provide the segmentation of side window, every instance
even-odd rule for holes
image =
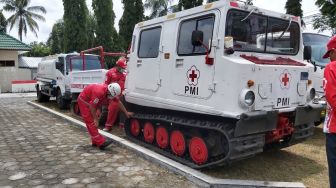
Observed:
[[[58,69],[63,75],[64,73],[64,58],[60,57],[59,57],[56,63],[56,69]]]
[[[154,27],[156,28],[152,28],[141,31],[140,36],[139,46],[138,55],[139,58],[154,58],[158,57],[159,52],[159,48],[161,35],[161,27]]]
[[[203,43],[208,47],[209,47],[209,43],[212,38],[214,25],[215,17],[213,16],[206,16],[208,17],[203,17],[190,20],[184,21],[181,23],[180,28],[178,42],[178,50],[177,48],[178,55],[190,55],[205,54],[206,50],[203,46],[193,46],[192,43],[192,32],[195,30],[202,31],[203,33]]]
[[[77,58],[72,58],[71,63],[72,67],[72,71],[83,71],[83,62],[81,58],[79,57],[75,57]]]
[[[134,52],[135,46],[136,37],[134,34],[132,38],[131,51]]]

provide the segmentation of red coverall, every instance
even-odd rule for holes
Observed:
[[[103,84],[91,84],[84,88],[84,89],[80,94],[77,101],[78,101],[78,107],[79,105],[81,115],[86,124],[89,133],[91,137],[92,143],[93,144],[98,146],[98,147],[102,145],[105,141],[105,138],[100,134],[99,133],[94,121],[94,117],[92,117],[89,106],[90,106],[97,109],[97,107],[107,103],[107,98],[106,98],[108,90],[107,85]]]
[[[120,103],[119,97],[115,97],[114,99],[110,99],[108,102],[108,114],[107,119],[105,124],[105,128],[107,129],[111,129],[114,123],[115,122],[119,112],[119,101]],[[125,83],[126,75],[125,73],[120,73],[116,67],[115,67],[111,69],[106,73],[106,77],[105,84],[107,85],[111,83],[115,82],[119,84],[121,88],[121,92],[122,90],[123,92]]]

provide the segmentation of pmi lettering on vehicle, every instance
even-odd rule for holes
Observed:
[[[286,107],[290,105],[290,98],[288,97],[284,97],[286,98],[277,98],[276,105],[276,107]]]
[[[199,87],[197,87],[198,83],[198,79],[200,78],[200,72],[194,64],[187,72],[186,74],[187,78],[188,85],[185,86],[184,91],[185,94],[194,95],[199,95]]]

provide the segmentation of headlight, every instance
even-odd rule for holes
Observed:
[[[243,90],[240,96],[240,102],[243,107],[249,107],[253,105],[255,101],[255,93],[251,90]]]
[[[315,98],[316,94],[316,92],[314,88],[311,88],[309,91],[308,95],[307,96],[307,101],[309,102]]]

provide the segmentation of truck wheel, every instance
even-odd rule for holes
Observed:
[[[46,95],[44,95],[39,89],[35,90],[37,91],[37,98],[38,102],[48,102],[50,99],[50,97]]]
[[[80,110],[77,102],[76,101],[72,101],[70,105],[70,109],[72,113],[73,114],[79,116],[80,116]]]
[[[65,100],[61,93],[61,90],[58,90],[57,93],[56,100],[59,108],[62,109],[67,109],[68,105],[68,104],[67,100]]]
[[[101,109],[101,113],[99,119],[99,127],[105,127],[105,124],[107,120],[108,113],[108,109],[106,107],[102,107]]]

